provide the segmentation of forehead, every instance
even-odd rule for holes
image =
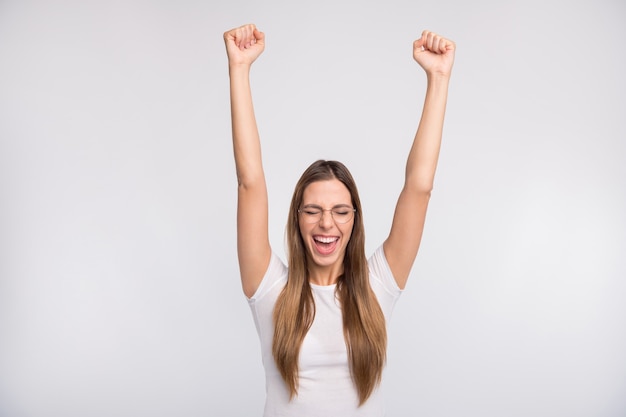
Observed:
[[[334,206],[340,204],[351,205],[351,195],[347,187],[343,183],[336,179],[330,179],[332,180],[317,181],[310,184],[304,189],[302,205],[310,204],[314,204],[326,207]]]

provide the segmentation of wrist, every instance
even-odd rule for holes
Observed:
[[[251,68],[251,63],[229,63],[229,72],[232,76],[232,74],[241,73],[249,73]]]
[[[438,72],[433,72],[435,73],[427,73],[427,79],[429,84],[446,84],[449,82],[450,78],[450,74],[448,72],[447,74]]]

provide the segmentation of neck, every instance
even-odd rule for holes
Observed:
[[[321,286],[327,286],[331,285],[336,284],[339,278],[343,273],[343,265],[341,264],[339,265],[335,265],[324,267],[316,266],[309,266],[308,271],[308,278],[310,283]]]

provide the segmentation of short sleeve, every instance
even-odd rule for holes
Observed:
[[[382,244],[368,260],[368,264],[370,276],[370,284],[377,298],[387,320],[389,320],[396,302],[403,291],[397,284],[385,256]]]
[[[256,292],[247,300],[253,316],[256,328],[260,338],[262,349],[264,363],[272,362],[272,356],[271,349],[273,334],[273,311],[275,303],[287,280],[288,275],[288,271],[286,266],[276,254],[272,252],[272,256],[266,272]]]
[[[268,268],[259,286],[254,294],[248,300],[249,303],[253,303],[258,301],[265,297],[274,288],[276,284],[285,282],[288,274],[288,269],[279,256],[272,252],[272,254]]]

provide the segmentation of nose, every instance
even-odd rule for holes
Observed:
[[[319,220],[320,227],[325,228],[329,228],[333,226],[334,220],[332,216],[332,212],[329,210],[322,210],[320,221]]]

